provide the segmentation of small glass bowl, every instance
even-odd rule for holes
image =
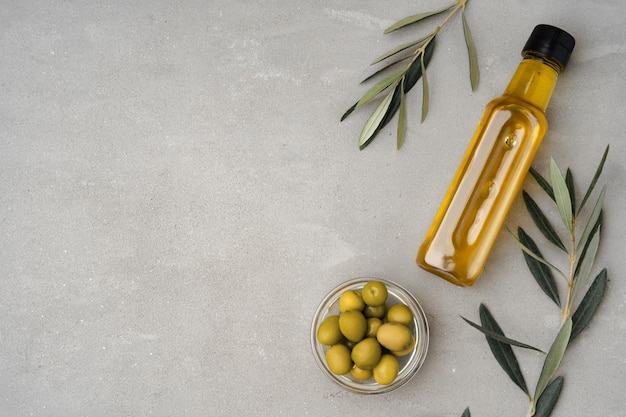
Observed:
[[[408,382],[417,372],[424,362],[428,348],[429,340],[429,329],[426,317],[423,310],[417,300],[406,290],[397,284],[384,279],[376,278],[357,278],[344,283],[334,289],[323,299],[314,316],[311,328],[311,340],[312,350],[317,363],[324,374],[333,381],[346,390],[361,394],[376,394],[388,392],[396,389]],[[320,325],[327,316],[340,314],[339,299],[342,293],[347,290],[361,290],[369,281],[379,281],[386,285],[388,292],[387,307],[397,303],[403,303],[411,309],[414,317],[413,324],[410,328],[416,340],[415,348],[412,353],[398,358],[399,366],[399,373],[395,380],[389,385],[378,384],[373,378],[363,381],[353,378],[349,373],[344,375],[337,375],[331,372],[327,365],[325,356],[329,346],[322,345],[317,339],[317,331]]]

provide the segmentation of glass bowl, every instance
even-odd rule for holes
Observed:
[[[329,378],[343,388],[349,391],[361,394],[376,394],[388,392],[396,389],[408,382],[417,372],[424,362],[428,348],[429,340],[429,329],[426,317],[423,310],[418,302],[408,291],[397,284],[387,280],[378,278],[358,278],[346,282],[333,289],[321,302],[314,316],[311,327],[311,342],[313,354],[322,372]],[[414,319],[410,329],[416,340],[415,347],[411,353],[404,356],[398,357],[399,367],[399,374],[391,384],[385,385],[378,384],[373,378],[363,381],[352,377],[349,373],[344,375],[337,375],[331,372],[327,365],[325,356],[329,346],[322,345],[317,339],[317,330],[326,317],[340,314],[339,299],[344,290],[361,290],[369,281],[379,281],[386,285],[388,292],[387,307],[397,303],[403,303],[411,309]]]

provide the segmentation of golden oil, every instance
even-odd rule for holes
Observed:
[[[431,226],[417,253],[417,262],[419,266],[457,285],[470,286],[476,282],[483,270],[493,246],[548,128],[547,120],[544,114],[559,74],[564,68],[574,47],[574,38],[566,32],[552,26],[538,25],[522,51],[523,58],[504,93],[489,103]]]

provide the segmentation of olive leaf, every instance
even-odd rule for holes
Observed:
[[[535,169],[532,166],[529,170],[529,172],[534,179],[535,179],[538,184],[547,194],[554,202],[555,200],[553,189],[549,182]]]
[[[600,235],[600,228],[597,228],[588,245],[584,249],[578,262],[576,268],[574,275],[572,294],[570,300],[571,306],[574,303],[580,290],[585,286],[595,259],[599,245]]]
[[[477,57],[476,50],[468,23],[466,18],[465,11],[465,4],[463,4],[462,13],[462,22],[466,44],[468,50],[469,66],[470,79],[472,91],[476,91],[479,81],[479,70]]]
[[[497,361],[503,369],[515,384],[530,397],[530,395],[525,380],[521,371],[516,357],[510,345],[486,336],[490,348]],[[492,332],[505,336],[497,322],[485,306],[481,303],[479,310],[482,327]]]
[[[549,417],[551,414],[557,402],[561,392],[564,378],[562,376],[558,376],[551,382],[548,385],[545,389],[542,396],[538,400],[536,405],[534,417]]]
[[[564,223],[570,233],[573,231],[573,224],[572,219],[573,213],[571,203],[571,198],[565,181],[556,162],[552,158],[550,166],[550,176],[556,202],[559,212]]]
[[[580,212],[584,206],[588,199],[592,193],[597,182],[603,170],[608,154],[610,145],[607,145],[604,152],[600,162],[597,168],[593,178],[588,188],[578,209],[578,212]]]
[[[421,122],[423,123],[425,119],[428,112],[429,100],[429,89],[427,76],[426,69],[424,62],[423,54],[420,60],[421,62],[423,88],[422,113],[421,118]]]
[[[570,197],[571,202],[572,212],[575,212],[576,203],[575,192],[575,186],[572,172],[570,168],[567,168],[566,172],[565,181]]]
[[[537,256],[533,257],[524,251],[524,258],[531,273],[540,287],[548,297],[554,301],[556,305],[560,307],[561,303],[558,289],[550,268],[546,265],[538,261],[537,258],[543,259],[543,256],[535,243],[529,235],[520,227],[518,227],[518,240]]]
[[[551,242],[564,251],[567,252],[566,248],[548,219],[538,205],[526,191],[523,191],[523,199],[528,212],[543,235]]]
[[[442,9],[435,11],[428,12],[416,14],[402,19],[385,29],[384,34],[387,34],[411,24],[416,23],[427,18],[435,16],[445,12],[449,10],[454,7],[456,3]]]
[[[373,65],[386,59],[413,46],[415,46],[423,42],[433,35],[433,33],[431,33],[419,39],[401,45],[386,52],[374,60],[370,65]]]
[[[579,305],[576,311],[572,317],[573,323],[573,327],[572,334],[570,338],[570,342],[576,338],[589,323],[597,310],[604,296],[608,280],[608,273],[605,267],[596,277],[587,292],[585,296]]]
[[[504,336],[500,333],[490,330],[471,321],[461,316],[462,319],[471,326],[482,332],[484,334],[489,338],[494,339],[505,344],[522,348],[533,350],[545,354],[545,352],[540,349],[530,345],[508,338]]]
[[[589,240],[590,236],[596,227],[598,227],[602,220],[601,219],[603,205],[606,192],[606,186],[604,186],[597,200],[593,210],[586,224],[583,232],[578,243],[578,249],[580,249],[583,245],[587,245]]]
[[[469,407],[467,407],[464,411],[461,417],[471,417],[471,415]]]
[[[404,70],[397,71],[378,82],[366,92],[363,96],[356,104],[355,109],[356,109],[369,102],[379,94],[396,82],[401,79],[406,72],[406,69],[402,69]]]
[[[359,147],[362,148],[366,145],[373,136],[377,130],[385,116],[390,106],[394,93],[395,92],[390,92],[380,104],[374,112],[367,121],[361,133],[359,140]]]
[[[362,80],[360,84],[364,84],[371,79],[391,68],[396,65],[411,58],[410,54],[409,56],[404,56],[394,61],[391,61],[374,72]],[[342,116],[341,121],[343,121],[350,113],[355,108],[351,108]],[[356,106],[356,104],[352,107]]]
[[[348,109],[342,116],[340,120],[340,121],[344,121],[356,108],[357,103],[356,103]]]
[[[410,68],[407,72],[405,80],[406,83],[404,92],[408,93],[422,76],[422,69],[420,64],[413,63]],[[432,57],[436,42],[436,36],[433,36],[425,47],[423,54],[424,64],[427,69]]]
[[[390,121],[401,107],[404,115],[399,118],[397,132],[397,148],[400,149],[406,137],[406,99],[404,95],[408,93],[418,80],[423,77],[423,96],[421,121],[424,122],[429,109],[429,88],[426,70],[433,52],[436,37],[442,28],[457,12],[461,11],[464,34],[468,50],[470,65],[470,78],[473,91],[477,88],[479,80],[479,71],[476,50],[465,14],[466,0],[457,0],[451,5],[435,11],[413,15],[398,21],[385,30],[386,34],[448,11],[442,22],[426,35],[412,41],[404,43],[389,50],[378,56],[371,64],[377,64],[398,55],[399,59],[389,62],[364,80],[364,82],[376,76],[384,77],[366,92],[360,100],[349,108],[341,117],[342,122],[352,113],[383,93],[387,95],[368,119],[359,137],[359,149],[363,150]],[[409,62],[403,68],[389,75],[383,75],[408,59]],[[393,95],[385,91],[393,88]]]
[[[391,101],[384,116],[376,128],[370,131],[366,132],[368,135],[363,134],[363,130],[359,142],[359,148],[362,150],[372,141],[380,130],[389,123],[400,107],[400,89],[403,88],[404,93],[408,93],[421,77],[422,75],[421,65],[413,63],[406,72],[404,79],[404,88],[399,84],[396,85]],[[425,66],[427,67],[432,57],[435,45],[435,37],[433,37],[425,48],[423,53]]]
[[[541,397],[548,384],[554,375],[560,364],[563,358],[570,338],[572,327],[572,321],[571,317],[568,317],[562,326],[545,359],[543,366],[535,391],[533,401],[533,414],[536,409],[538,401]]]
[[[541,256],[536,253],[519,240],[519,238],[512,233],[507,227],[508,233],[513,237],[515,241],[525,254],[527,254],[542,264],[548,267],[557,272],[566,279],[567,279],[566,275],[557,267],[549,262]]]
[[[574,314],[573,313],[572,320],[573,324],[569,342],[570,343],[580,334],[589,323],[596,312],[604,296],[608,279],[607,269],[605,267],[596,277]]]
[[[397,149],[400,149],[404,141],[405,136],[406,132],[407,123],[406,118],[406,102],[404,88],[404,78],[401,83],[400,94],[400,100],[399,115],[397,131]]]

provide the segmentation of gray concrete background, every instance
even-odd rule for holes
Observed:
[[[339,124],[339,117],[366,89],[357,83],[369,73],[368,63],[379,54],[434,27],[434,19],[424,29],[382,36],[383,29],[398,19],[447,4],[438,0],[375,2],[345,0],[317,2],[243,1],[2,1],[0,17],[0,416],[374,416],[460,416],[467,405],[475,416],[525,416],[528,402],[495,362],[483,337],[461,320],[460,315],[477,320],[479,303],[486,303],[509,335],[547,349],[557,331],[559,313],[535,284],[515,243],[503,232],[481,280],[471,289],[459,289],[418,269],[413,259],[487,101],[501,93],[520,59],[519,51],[536,23],[552,23],[574,33],[578,42],[569,69],[561,76],[548,112],[551,128],[534,166],[545,174],[551,157],[573,169],[579,190],[585,189],[607,143],[612,147],[601,184],[609,184],[603,238],[594,273],[607,266],[611,280],[601,311],[567,354],[560,371],[566,382],[555,416],[626,416],[625,301],[623,268],[626,149],[624,119],[626,7],[622,1],[538,1],[468,2],[467,16],[478,48],[481,82],[478,91],[471,93],[460,15],[442,30],[429,72],[431,94],[429,118],[420,125],[421,86],[409,94],[409,125],[405,147],[395,151],[395,120],[366,151],[357,150],[357,137],[372,107]],[[410,383],[389,395],[364,397],[342,391],[319,372],[308,345],[311,317],[322,297],[337,284],[357,276],[383,276],[408,288],[423,304],[432,328],[430,352],[423,368]],[[538,354],[517,351],[528,385],[533,389],[543,360]],[[506,224],[537,233],[519,198]],[[538,196],[538,189],[529,179],[526,189]],[[558,253],[542,246],[559,263]]]

